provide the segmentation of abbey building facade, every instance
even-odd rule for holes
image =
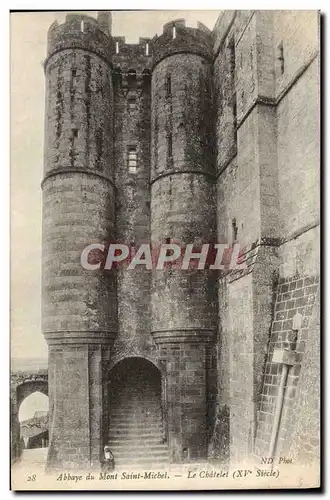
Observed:
[[[75,13],[67,15],[64,24],[54,23],[49,30],[45,69],[46,91],[43,196],[43,332],[49,347],[48,380],[50,402],[48,467],[99,467],[104,457],[104,445],[110,445],[118,465],[134,462],[145,466],[208,460],[233,463],[262,456],[287,454],[302,462],[318,457],[319,399],[319,254],[319,14],[315,11],[246,11],[222,11],[212,31],[201,24],[192,29],[180,18],[164,25],[162,35],[127,45],[124,37],[112,37],[111,12],[101,11],[96,18]],[[132,247],[147,243],[158,245],[174,242],[241,244],[244,269],[219,273],[210,270],[150,269],[138,265],[135,269],[85,270],[81,264],[81,252],[92,243],[118,242]]]

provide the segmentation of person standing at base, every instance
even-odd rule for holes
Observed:
[[[114,470],[115,466],[115,462],[114,457],[109,446],[105,444],[104,449],[104,459],[102,463],[102,471],[105,472],[110,472]]]

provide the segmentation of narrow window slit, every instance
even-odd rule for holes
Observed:
[[[128,111],[130,112],[134,112],[136,109],[136,99],[133,97],[128,99]]]
[[[237,223],[235,218],[233,218],[232,221],[232,243],[235,243],[237,241],[237,237],[238,229]]]
[[[172,91],[171,86],[171,76],[167,76],[166,81],[166,95],[167,97],[171,96]]]
[[[72,84],[75,85],[77,80],[77,71],[74,67],[72,70]]]
[[[279,62],[280,74],[283,75],[284,73],[285,66],[284,65],[284,52],[283,43],[282,41],[279,45],[277,50],[278,54],[277,58]]]
[[[234,92],[233,97],[233,114],[234,128],[235,138],[237,141],[237,97],[236,92]]]
[[[136,173],[137,171],[137,152],[135,147],[130,147],[128,150],[128,161],[129,173]]]
[[[170,159],[172,156],[172,136],[170,133],[167,138],[167,142],[168,156]]]

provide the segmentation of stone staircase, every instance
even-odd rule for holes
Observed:
[[[23,449],[19,458],[14,463],[12,466],[13,470],[21,473],[23,472],[27,474],[34,474],[38,472],[43,472],[45,469],[47,458],[48,448],[37,448],[35,449]]]
[[[27,463],[25,464],[45,465],[46,463],[47,458],[48,448],[45,447],[43,448],[27,449],[23,449],[21,455],[20,460],[21,464]]]
[[[159,405],[156,400],[150,400],[140,397],[135,394],[130,394],[126,400],[126,404],[120,401],[113,402],[110,412],[110,423],[109,444],[115,459],[116,469],[125,469],[140,468],[145,470],[150,469],[161,469],[168,466],[169,460],[168,449],[167,444],[163,442],[163,430],[160,403]]]

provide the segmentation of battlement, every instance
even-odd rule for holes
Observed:
[[[149,58],[152,54],[152,44],[150,38],[139,38],[139,43],[135,44],[127,43],[125,37],[119,36],[113,38],[114,48],[114,55],[118,60],[131,59],[133,63],[137,59]]]
[[[180,19],[173,20],[163,25],[163,34],[165,34],[171,32],[172,34],[172,31],[173,27],[178,28],[182,27],[182,28],[186,27],[186,24],[185,19],[180,18]]]
[[[187,27],[184,19],[177,19],[167,23],[163,27],[163,34],[158,37],[156,37],[152,40],[153,62],[154,67],[164,58],[179,53],[192,53],[200,55],[205,58],[211,60],[212,58],[212,32],[199,22],[197,28]]]
[[[115,66],[112,73],[114,86],[116,88],[120,87],[123,88],[140,89],[145,88],[150,86],[151,80],[151,71],[147,68],[142,68],[141,64],[137,71],[132,67],[127,70],[122,68],[121,66]]]
[[[48,33],[48,43],[47,50],[48,60],[51,55],[61,50],[67,49],[78,48],[96,53],[111,63],[111,57],[113,50],[113,45],[111,37],[111,14],[107,12],[100,12],[97,19],[84,14],[71,13],[66,16],[65,22],[60,24],[55,21],[50,27]]]

